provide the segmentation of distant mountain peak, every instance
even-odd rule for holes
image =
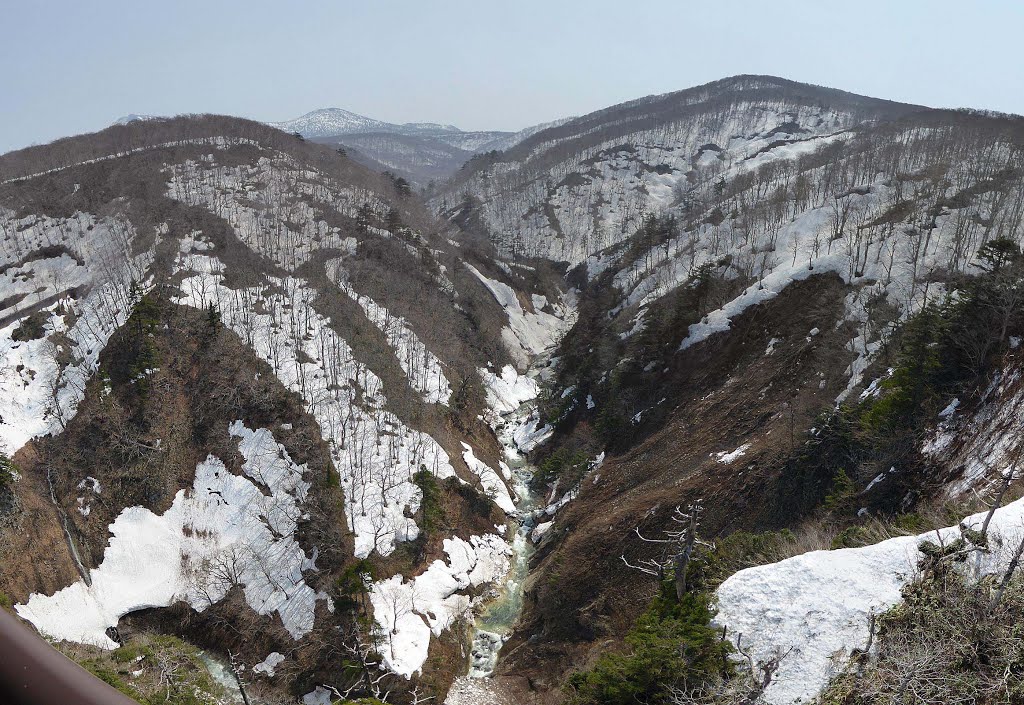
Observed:
[[[139,121],[145,121],[159,119],[163,116],[144,114],[136,114],[132,113],[121,117],[116,120],[114,124],[123,125]]]
[[[297,118],[280,122],[269,123],[287,132],[300,132],[303,136],[311,138],[385,130],[389,125],[387,123],[336,107],[331,107],[310,111]]]
[[[273,126],[289,132],[298,132],[308,138],[322,138],[335,136],[381,132],[408,135],[448,133],[458,133],[463,132],[458,128],[449,124],[423,122],[399,124],[391,123],[372,118],[337,107],[330,107],[313,110],[295,119],[269,123]]]

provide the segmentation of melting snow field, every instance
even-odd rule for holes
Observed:
[[[742,644],[756,662],[764,662],[779,650],[790,650],[763,696],[771,705],[785,705],[810,701],[844,668],[853,649],[865,647],[868,638],[870,614],[880,614],[901,601],[901,589],[916,577],[918,564],[923,556],[918,547],[922,541],[937,542],[936,531],[916,536],[899,537],[861,548],[811,552],[771,564],[742,570],[729,578],[719,587],[717,624],[726,625],[734,642],[742,634]],[[976,554],[967,567],[976,577],[1004,570],[1024,532],[1024,500],[1019,500],[996,511],[989,529],[995,548],[990,554]],[[961,533],[957,526],[939,530],[944,543],[956,540]],[[964,524],[979,529],[985,512],[966,518]]]
[[[285,268],[293,269],[308,261],[322,248],[344,247],[345,234],[325,221],[326,214],[334,212],[354,219],[358,205],[369,204],[377,210],[386,210],[388,206],[378,195],[369,190],[336,182],[324,173],[307,168],[288,155],[278,152],[273,156],[261,156],[254,163],[232,166],[218,164],[213,155],[167,166],[168,196],[185,204],[204,208],[227,221],[241,240],[247,245]]]
[[[500,580],[509,570],[510,547],[502,537],[491,534],[483,536],[473,536],[468,542],[457,537],[444,540],[444,550],[448,557],[447,561],[437,560],[422,574],[406,582],[401,574],[373,584],[371,591],[371,600],[382,644],[380,650],[388,669],[407,678],[420,669],[427,658],[431,635],[438,636],[458,619],[470,616],[475,601],[459,591],[472,587],[478,587]]]
[[[207,254],[204,241],[183,242],[177,267],[191,274],[182,281],[180,303],[203,309],[211,302],[220,310],[222,321],[246,341],[261,359],[270,364],[279,380],[302,396],[332,449],[332,456],[345,492],[347,517],[355,535],[356,556],[365,557],[374,551],[387,556],[398,542],[415,538],[419,530],[411,517],[419,505],[419,490],[410,480],[415,470],[425,465],[440,479],[455,475],[446,453],[429,435],[406,427],[387,408],[380,378],[353,357],[351,349],[312,305],[316,295],[303,280],[292,277],[270,279],[268,285],[236,290],[224,286],[224,264]],[[431,636],[437,636],[459,619],[471,617],[473,608],[482,598],[471,598],[465,591],[499,581],[509,572],[511,548],[501,535],[491,534],[464,540],[454,537],[443,542],[448,559],[435,561],[423,574],[412,578],[396,575],[371,585],[371,597],[385,667],[407,677],[420,670],[427,657]],[[427,400],[445,404],[451,391],[439,363],[404,323],[371,300],[346,290],[388,339],[412,385]],[[507,424],[503,418],[537,396],[538,383],[507,365],[499,374],[481,370],[488,396],[487,418],[507,446],[533,447],[551,432],[532,418],[524,424]],[[476,458],[471,447],[464,446],[463,459],[501,509],[514,514],[516,504],[505,482],[512,473],[503,462],[499,472]],[[510,326],[530,322],[530,345],[546,346],[565,322],[549,314],[525,314],[520,307],[518,320],[510,314]],[[335,283],[345,288],[336,270]]]
[[[500,305],[504,308],[510,323],[501,333],[506,347],[522,366],[551,347],[567,325],[572,313],[571,304],[558,304],[555,308],[559,315],[547,313],[541,310],[549,304],[546,298],[535,294],[532,298],[533,312],[525,311],[515,291],[508,284],[486,277],[471,264],[464,264],[484,285]]]
[[[233,586],[242,586],[248,605],[262,616],[276,611],[292,638],[299,639],[312,630],[317,599],[327,599],[304,582],[303,572],[315,570],[315,553],[308,557],[293,536],[309,484],[302,479],[307,467],[296,465],[267,429],[250,430],[239,420],[229,427],[245,460],[241,476],[230,473],[221,460],[212,455],[197,465],[193,487],[178,492],[169,511],[159,516],[142,507],[125,508],[110,527],[112,535],[100,565],[90,571],[91,586],[80,581],[49,596],[33,593],[26,604],[15,605],[16,612],[50,637],[113,649],[118,645],[104,633],[129,612],[185,601],[199,612],[222,599]]]
[[[473,450],[469,445],[463,442],[462,445],[464,449],[463,458],[470,470],[479,477],[484,493],[489,497],[504,511],[509,514],[515,513],[516,509],[514,501],[501,475],[485,463],[475,457]]]
[[[496,374],[487,370],[480,370],[487,391],[488,407],[486,419],[502,443],[507,464],[502,462],[501,467],[507,479],[511,480],[519,501],[515,508],[519,524],[511,545],[507,544],[510,561],[503,576],[505,582],[477,616],[474,629],[469,674],[455,680],[445,701],[446,705],[498,705],[508,701],[488,678],[493,673],[501,648],[520,615],[523,603],[523,591],[533,548],[530,542],[537,519],[544,511],[535,509],[535,497],[531,496],[528,485],[531,473],[522,455],[544,440],[552,431],[546,426],[539,428],[538,412],[530,404],[540,389],[533,377],[521,375],[510,364]]]
[[[275,670],[280,663],[284,661],[286,657],[282,654],[276,651],[270,653],[262,662],[253,666],[253,671],[259,673],[263,673],[269,677],[275,676]]]
[[[467,542],[457,537],[443,541],[448,561],[437,560],[420,576],[406,580],[400,574],[372,585],[371,595],[378,632],[382,645],[380,650],[388,668],[407,677],[418,671],[427,658],[431,635],[437,636],[458,619],[472,619],[473,610],[489,600],[493,593],[476,598],[459,593],[467,588],[495,584],[511,576],[513,561],[520,567],[523,545],[518,536],[513,545],[497,534],[474,536]],[[534,379],[519,373],[509,364],[498,374],[481,369],[488,400],[487,420],[501,440],[509,461],[518,460],[520,449],[515,440],[523,428],[530,427],[536,435],[536,421],[523,417],[526,406],[538,395],[539,387]],[[463,457],[471,471],[477,474],[484,489],[501,509],[512,516],[521,510],[498,472],[475,457],[473,449],[464,443]],[[512,471],[504,462],[500,466],[505,479],[515,481]],[[509,589],[522,589],[520,584]]]
[[[407,427],[387,408],[380,378],[354,358],[350,347],[312,306],[317,294],[301,279],[290,277],[269,280],[268,285],[236,290],[223,286],[223,266],[217,259],[193,253],[179,262],[181,267],[196,273],[182,282],[180,303],[203,309],[212,301],[220,310],[223,323],[238,334],[268,364],[285,387],[300,394],[330,447],[345,495],[346,517],[355,535],[355,554],[364,558],[375,550],[383,556],[392,553],[397,542],[414,539],[420,531],[410,516],[419,505],[419,490],[410,479],[423,465],[441,479],[455,475],[446,452],[430,435]]]
[[[507,414],[515,411],[522,404],[535,398],[539,393],[539,387],[536,381],[525,375],[520,375],[512,365],[507,365],[497,374],[487,370],[481,370],[481,375],[486,389],[488,409],[496,415]]]
[[[14,303],[0,310],[0,315],[12,321],[0,329],[0,450],[12,455],[31,438],[59,431],[73,415],[84,396],[86,383],[99,366],[99,356],[113,332],[126,320],[132,302],[127,299],[131,281],[143,282],[143,273],[153,257],[148,251],[133,258],[125,257],[122,239],[128,237],[130,228],[119,222],[100,220],[82,212],[60,220],[42,217],[14,218],[11,212],[0,208],[0,231],[18,232],[18,236],[0,240],[0,287]],[[12,338],[23,317],[36,308],[44,315],[45,337],[17,342]],[[39,257],[36,248],[61,248],[71,253],[52,257]],[[65,341],[56,344],[46,337],[61,333]],[[101,278],[90,272],[89,266],[103,273]],[[67,364],[57,364],[60,358],[67,358]]]

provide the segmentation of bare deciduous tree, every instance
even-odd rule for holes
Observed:
[[[635,532],[642,541],[663,546],[662,556],[656,558],[647,558],[632,564],[624,555],[620,558],[627,566],[663,580],[671,571],[677,599],[681,600],[686,593],[687,585],[686,573],[695,546],[698,542],[697,533],[702,504],[698,501],[689,505],[685,511],[679,506],[675,507],[670,520],[681,528],[664,530],[664,538],[646,538],[637,526]]]

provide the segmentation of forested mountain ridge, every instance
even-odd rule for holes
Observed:
[[[110,648],[154,629],[176,633],[252,668],[264,662],[249,685],[272,699],[328,686],[371,694],[410,687],[402,676],[420,672],[441,690],[457,673],[462,629],[455,627],[508,565],[506,536],[512,480],[494,431],[537,386],[512,366],[534,352],[505,335],[510,317],[491,289],[514,286],[526,296],[516,315],[554,336],[563,314],[550,281],[534,270],[514,274],[495,266],[485,243],[459,245],[394,178],[372,172],[331,150],[253,122],[215,115],[137,122],[0,157],[4,273],[1,438],[18,471],[3,476],[4,555],[0,588],[19,613],[53,638]],[[334,671],[339,652],[360,668]],[[415,587],[413,577],[429,566],[435,578]],[[402,675],[380,679],[383,665]]]
[[[1006,504],[1018,493],[1020,370],[1024,124],[1016,117],[899,104],[764,76],[742,76],[565,120],[473,158],[425,202],[386,154],[413,155],[441,175],[452,156],[373,125],[350,137],[375,146],[374,159],[249,121],[215,115],[149,119],[0,156],[0,391],[0,436],[14,464],[0,476],[1,590],[19,613],[98,672],[112,672],[137,699],[161,690],[147,655],[139,678],[116,660],[174,634],[232,663],[249,695],[265,703],[373,697],[392,702],[445,701],[452,703],[789,703],[826,694],[832,703],[883,702],[904,677],[941,658],[921,645],[927,605],[973,605],[987,634],[999,634],[983,665],[957,666],[955,647],[941,667],[980,694],[1019,687],[1005,647],[1020,600],[1010,563],[1018,505],[956,525],[977,503]],[[958,583],[948,567],[969,553],[972,582]],[[501,633],[488,633],[487,606],[509,619]],[[856,649],[878,638],[878,658],[858,662]],[[929,644],[981,638],[928,633]],[[436,135],[470,135],[438,126],[414,126]],[[937,549],[926,547],[928,532],[944,526]],[[908,579],[919,567],[942,584]]]
[[[1019,290],[1019,247],[1024,199],[1024,122],[1018,116],[926,109],[755,75],[626,103],[538,133],[507,152],[477,157],[431,201],[438,211],[470,232],[486,235],[508,256],[565,261],[578,296],[578,320],[556,349],[556,380],[541,408],[556,434],[538,453],[542,483],[559,509],[540,542],[521,628],[505,651],[502,671],[540,681],[557,672],[549,687],[623,636],[644,605],[630,598],[643,576],[625,566],[666,548],[640,540],[633,529],[642,524],[646,538],[673,530],[673,508],[702,500],[702,524],[710,536],[825,521],[831,531],[853,531],[870,517],[900,515],[931,501],[971,497],[972,488],[1000,486],[1000,468],[1013,467],[1020,446],[1004,429],[1019,422],[1014,402],[993,397],[994,386],[1016,378],[1011,329],[1020,331]],[[771,702],[791,702],[794,683],[815,683],[796,654],[776,674],[792,680],[765,693]],[[930,436],[939,422],[968,409],[977,415],[937,442]],[[862,495],[841,510],[822,507],[837,491]],[[771,662],[772,639],[762,635],[756,661]],[[604,702],[593,691],[580,688],[580,702]],[[655,703],[656,686],[640,688]]]
[[[287,132],[301,135],[305,138],[342,149],[353,159],[377,171],[387,170],[407,180],[419,190],[433,192],[475,155],[508,149],[539,131],[564,122],[569,118],[525,128],[517,132],[497,131],[464,131],[451,125],[428,123],[393,124],[359,115],[339,108],[328,108],[313,111],[296,119],[269,124]]]
[[[793,159],[854,136],[856,128],[916,112],[922,108],[764,76],[740,76],[677,92],[639,99],[579,117],[539,132],[499,155],[482,156],[455,177],[434,202],[441,211],[463,207],[462,198],[471,196],[473,208],[479,211],[482,226],[489,229],[505,251],[540,254],[575,264],[632,234],[644,215],[699,197],[721,179],[742,172],[755,172],[763,163]]]

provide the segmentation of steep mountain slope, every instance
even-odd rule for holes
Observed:
[[[524,307],[557,293],[540,275],[504,273],[482,251],[456,246],[417,202],[394,190],[391,182],[334,152],[256,123],[214,116],[142,120],[0,157],[0,221],[3,237],[2,437],[19,470],[2,484],[4,549],[0,588],[16,602],[16,611],[52,637],[112,648],[138,631],[174,631],[250,668],[273,661],[252,686],[297,695],[328,686],[369,695],[418,687],[441,695],[464,659],[461,623],[506,568],[514,504],[495,429],[501,421],[491,368],[514,380],[521,347],[507,348],[510,302],[496,300],[492,286],[525,291]],[[518,308],[550,326],[553,335],[559,318]],[[430,597],[415,575],[431,574]],[[431,620],[425,635],[414,626]]]
[[[756,171],[762,163],[799,156],[852,138],[856,126],[916,111],[915,107],[769,77],[741,76],[670,94],[639,99],[580,117],[537,133],[502,154],[478,158],[473,168],[459,175],[434,202],[440,210],[470,208],[479,215],[480,224],[504,251],[575,263],[630,236],[646,213],[659,211],[710,190],[720,176]],[[462,203],[466,193],[472,196],[472,203]]]
[[[521,627],[505,650],[501,671],[512,679],[526,675],[532,687],[556,689],[570,671],[585,666],[623,635],[645,605],[636,592],[655,589],[649,578],[625,568],[622,557],[650,557],[652,550],[632,530],[642,523],[646,537],[671,527],[672,507],[703,499],[707,535],[790,526],[815,513],[841,476],[866,495],[853,512],[905,512],[923,497],[990,484],[997,466],[924,453],[919,427],[906,427],[883,449],[851,448],[833,426],[877,398],[908,343],[903,331],[928,304],[971,301],[974,278],[992,267],[977,255],[986,243],[1020,243],[1024,191],[1024,125],[1019,117],[923,109],[765,77],[737,77],[682,92],[633,101],[544,130],[502,154],[478,157],[431,203],[455,223],[490,240],[509,256],[568,262],[568,281],[579,289],[579,319],[557,350],[556,380],[541,411],[556,433],[539,455],[540,484],[549,496]],[[967,356],[993,374],[1011,338],[998,330],[978,332],[977,351],[957,342],[946,361],[954,368]],[[980,398],[987,382],[970,374],[938,394],[913,422],[929,427],[958,390],[965,398]],[[969,455],[988,443],[972,429],[955,443]]]
[[[405,134],[394,132],[362,132],[315,139],[319,142],[342,148],[355,160],[377,171],[390,171],[429,192],[435,191],[475,155],[507,148],[544,126],[539,126],[516,133],[488,132],[445,132],[414,134]]]
[[[557,127],[575,119],[574,117],[566,117],[555,120],[531,126],[511,134],[489,143],[486,148],[478,151],[503,151],[511,148],[537,133],[544,130]]]
[[[744,648],[754,670],[792,646],[758,693],[779,704],[813,695],[863,642],[866,614],[895,604],[919,560],[919,534],[956,523],[972,496],[1005,498],[1021,452],[1020,340],[1024,338],[1024,118],[921,108],[768,77],[746,76],[631,102],[520,135],[519,144],[432,125],[384,126],[339,110],[310,121],[357,131],[323,145],[245,120],[212,116],[144,120],[0,157],[0,437],[18,468],[0,476],[0,588],[42,632],[102,649],[171,631],[248,668],[248,685],[268,698],[390,695],[389,702],[443,700],[455,676],[495,672],[493,679],[459,678],[447,703],[662,702],[614,680],[638,676],[696,702],[718,704],[703,686],[628,660],[664,615]],[[700,518],[688,595],[671,594],[664,542],[686,511]],[[386,174],[408,164],[439,178],[463,156],[485,147],[427,204]],[[1005,565],[1018,503],[1000,512],[977,578]],[[656,655],[694,661],[673,635],[655,643]],[[699,601],[715,593],[721,609],[713,628]],[[956,518],[929,519],[925,509],[954,501]],[[821,596],[841,587],[845,606],[832,611]],[[940,534],[977,540],[969,526]],[[496,614],[471,624],[491,604]]]
[[[408,180],[413,185],[423,188],[442,182],[469,160],[476,152],[452,144],[433,135],[409,135],[387,132],[368,132],[317,139],[317,141],[342,149],[355,160],[377,171],[389,171]]]

